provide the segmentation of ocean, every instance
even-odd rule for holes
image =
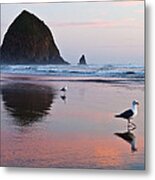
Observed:
[[[87,78],[108,79],[115,79],[120,80],[122,79],[126,81],[135,82],[139,82],[143,83],[144,81],[144,74],[145,76],[144,70],[144,66],[140,65],[122,64],[113,64],[115,65],[107,64],[99,65],[95,64],[92,64],[88,65],[1,65],[1,73],[10,73],[30,75],[53,76],[51,77],[70,77],[75,78],[73,77],[83,78]]]

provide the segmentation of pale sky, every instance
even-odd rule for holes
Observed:
[[[76,64],[79,58],[83,54],[85,54],[87,59],[88,63],[96,63],[100,64],[109,63],[124,64],[128,63],[139,64],[144,64],[144,1],[126,1],[124,2],[119,1],[115,2],[89,2],[59,3],[54,3],[14,4],[1,4],[1,45],[3,40],[4,36],[9,26],[18,15],[25,9],[34,14],[44,21],[46,25],[50,28],[53,35],[56,43],[58,47],[63,58],[68,61]]]

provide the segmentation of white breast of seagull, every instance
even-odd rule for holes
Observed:
[[[133,105],[132,106],[133,115],[132,118],[135,117],[138,113],[137,104],[135,104]]]

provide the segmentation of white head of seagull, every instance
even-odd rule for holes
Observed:
[[[133,106],[138,105],[139,105],[139,102],[136,100],[135,99],[132,103]]]
[[[114,116],[117,118],[122,118],[127,119],[130,123],[130,119],[131,119],[137,115],[138,111],[137,106],[139,105],[138,101],[134,100],[132,103],[132,108],[125,111],[117,115]]]
[[[132,103],[132,111],[134,112],[134,116],[133,114],[134,118],[136,116],[138,112],[138,108],[137,108],[139,104],[140,103],[136,100],[135,99]]]

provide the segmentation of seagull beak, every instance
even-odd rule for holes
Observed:
[[[136,102],[137,105],[140,105],[139,102]]]

